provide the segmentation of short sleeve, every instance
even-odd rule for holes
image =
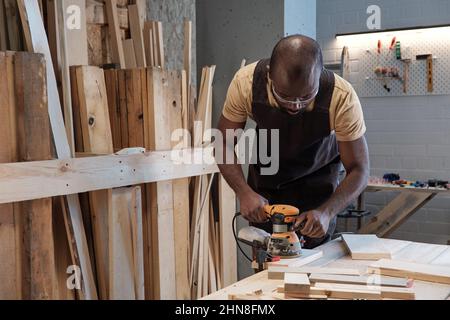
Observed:
[[[251,90],[251,84],[243,83],[246,81],[246,77],[241,77],[238,72],[232,81],[229,87],[224,105],[222,115],[227,119],[234,122],[240,122],[238,123],[246,122],[248,116],[251,109],[251,98],[249,102],[249,90]]]
[[[346,96],[338,100],[335,113],[335,128],[336,136],[338,141],[347,142],[358,140],[360,138],[365,134],[366,128],[361,103],[354,89],[350,85],[350,89]]]

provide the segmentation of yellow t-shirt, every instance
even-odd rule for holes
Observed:
[[[366,130],[361,104],[359,99],[352,85],[341,77],[335,74],[335,86],[330,107],[330,129],[335,132],[338,141],[354,141],[360,138],[365,134]],[[253,76],[257,61],[239,70],[234,77],[229,88],[223,110],[223,116],[230,121],[242,123],[246,121],[248,117],[252,119],[252,90]],[[279,107],[270,89],[270,80],[269,78],[267,90],[270,105],[277,108]],[[308,107],[309,111],[314,108],[314,100]]]

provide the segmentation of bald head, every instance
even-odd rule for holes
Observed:
[[[314,87],[318,86],[321,72],[323,68],[323,60],[321,48],[317,42],[311,38],[301,35],[293,35],[282,39],[278,42],[273,51],[270,63],[270,77],[281,91],[282,89],[287,96],[296,96],[301,97]]]

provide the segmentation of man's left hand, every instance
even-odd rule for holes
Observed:
[[[302,214],[298,217],[294,227],[296,231],[304,222],[304,227],[299,230],[303,236],[307,236],[311,238],[321,238],[325,236],[328,230],[331,218],[329,214],[316,210],[312,210]]]

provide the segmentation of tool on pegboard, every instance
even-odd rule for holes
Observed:
[[[412,61],[412,57],[411,48],[408,46],[402,46],[400,42],[401,41],[397,41],[396,46],[396,58],[401,61],[403,62],[403,91],[405,94],[408,92],[410,73],[410,66]]]
[[[416,56],[416,60],[426,60],[427,66],[427,72],[426,70],[427,76],[427,88],[428,92],[433,92],[433,55],[429,53],[430,54],[421,54]]]

